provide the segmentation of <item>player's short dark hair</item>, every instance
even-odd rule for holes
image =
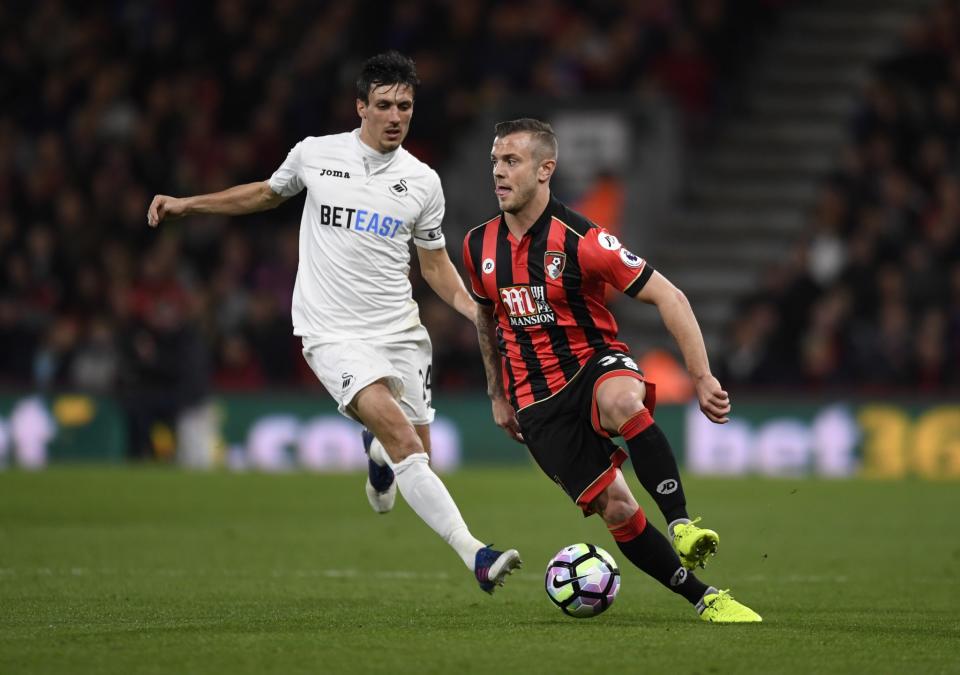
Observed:
[[[387,85],[406,85],[415,90],[420,83],[414,61],[394,50],[390,50],[367,59],[362,66],[360,74],[356,82],[357,98],[367,103],[369,94],[372,88]]]
[[[520,118],[515,120],[505,121],[495,124],[495,135],[501,138],[515,133],[524,132],[530,133],[540,149],[538,155],[541,160],[545,158],[558,159],[558,139],[552,127],[549,123],[532,118]]]

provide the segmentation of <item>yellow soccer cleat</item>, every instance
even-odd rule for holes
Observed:
[[[708,556],[716,555],[719,543],[719,536],[714,530],[700,528],[695,525],[701,518],[697,518],[691,522],[675,525],[673,532],[673,545],[683,566],[690,571],[698,566],[703,568]]]
[[[757,623],[762,622],[762,617],[751,609],[734,599],[727,590],[721,590],[712,593],[708,592],[698,604],[701,620],[713,623]]]

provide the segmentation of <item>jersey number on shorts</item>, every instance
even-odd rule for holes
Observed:
[[[617,361],[621,361],[623,365],[632,370],[639,371],[639,369],[635,361],[627,355],[622,353],[618,353],[614,354],[608,355],[600,359],[598,363],[603,367],[607,367],[613,364]]]
[[[425,374],[422,369],[418,370],[421,379],[423,400],[425,401],[427,406],[431,406],[432,402],[431,401],[431,380],[432,364],[427,366]]]

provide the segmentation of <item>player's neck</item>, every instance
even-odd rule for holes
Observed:
[[[372,138],[367,129],[364,125],[361,125],[358,136],[361,145],[369,152],[375,153],[385,158],[390,156],[398,149],[388,150],[384,150],[379,147],[376,141]]]
[[[542,190],[538,190],[530,201],[519,211],[515,213],[504,213],[504,218],[509,230],[517,240],[521,239],[526,232],[534,225],[543,213],[550,201],[550,190],[547,188]]]

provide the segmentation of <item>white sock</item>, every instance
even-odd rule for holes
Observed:
[[[455,503],[442,482],[429,466],[429,456],[425,453],[414,453],[392,467],[395,473],[398,487],[405,500],[421,519],[446,541],[457,553],[469,569],[473,571],[477,552],[485,545],[471,535]]]
[[[390,459],[384,447],[378,439],[374,438],[370,446],[369,455],[372,460],[377,464],[381,466],[388,466],[393,469],[394,464]]]

